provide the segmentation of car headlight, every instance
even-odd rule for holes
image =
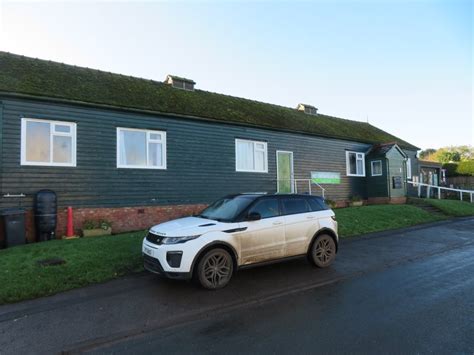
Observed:
[[[184,243],[190,240],[192,240],[197,238],[201,235],[191,235],[193,236],[177,237],[164,237],[161,242],[163,244],[173,244]]]

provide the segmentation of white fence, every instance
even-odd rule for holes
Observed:
[[[474,192],[473,190],[469,190],[450,188],[432,185],[417,182],[407,181],[407,183],[413,185],[413,187],[417,187],[418,191],[418,197],[421,197],[422,193],[422,188],[425,187],[426,189],[426,196],[430,198],[432,190],[437,192],[437,198],[441,200],[442,196],[441,192],[444,191],[453,191],[457,193],[459,193],[459,198],[462,202],[463,200],[463,194],[468,194],[470,202],[473,203],[474,201]]]

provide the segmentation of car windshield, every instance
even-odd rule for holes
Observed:
[[[203,218],[226,222],[233,221],[237,216],[241,214],[243,210],[249,206],[253,201],[256,197],[252,196],[239,195],[237,196],[229,197],[225,197],[216,201],[209,206],[201,212],[198,216]]]

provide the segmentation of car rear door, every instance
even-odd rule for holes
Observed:
[[[290,256],[306,254],[309,242],[319,228],[317,212],[313,212],[307,200],[304,196],[289,196],[281,198],[281,208],[284,216],[285,232],[285,242],[286,246],[285,251],[285,256]]]
[[[260,213],[262,219],[255,221],[245,221],[240,224],[242,228],[246,228],[246,230],[239,234],[241,250],[241,265],[250,264],[283,257],[285,252],[285,233],[284,220],[280,213],[278,200],[276,197],[268,198],[265,197],[258,200],[250,207],[247,214],[254,212]]]

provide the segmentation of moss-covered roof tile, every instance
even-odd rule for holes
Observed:
[[[176,89],[162,82],[133,77],[49,61],[31,58],[0,51],[0,91],[5,93],[30,95],[42,98],[58,99],[102,105],[109,105],[127,109],[133,109],[200,117],[214,120],[303,133],[368,143],[397,142],[399,146],[410,149],[417,149],[417,147],[365,122],[353,121],[321,114],[314,116],[300,112],[295,109],[201,90],[188,91]]]

